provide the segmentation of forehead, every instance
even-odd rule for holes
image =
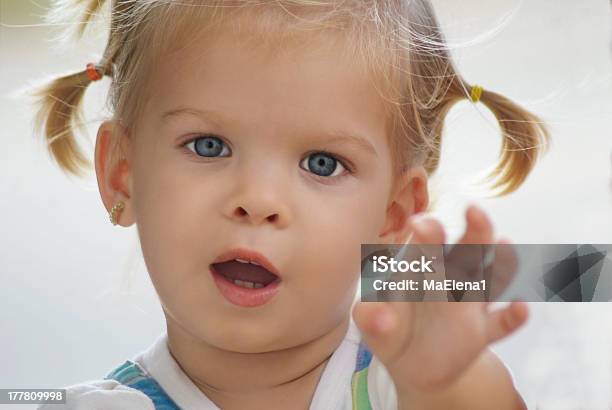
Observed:
[[[160,58],[153,68],[150,80],[148,110],[156,116],[177,108],[191,108],[219,113],[230,121],[264,129],[269,133],[277,131],[286,135],[291,132],[303,130],[338,129],[370,136],[377,145],[384,142],[387,124],[384,101],[371,73],[347,52],[341,35],[330,33],[314,35],[307,33],[266,43],[254,41],[243,21],[239,32],[229,26],[221,26],[213,31],[204,31],[186,38]]]

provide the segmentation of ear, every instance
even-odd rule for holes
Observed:
[[[126,130],[117,123],[108,121],[101,124],[98,130],[95,149],[95,165],[96,175],[99,191],[105,208],[109,213],[114,204],[120,201],[125,203],[124,209],[117,216],[118,223],[123,226],[130,226],[134,221],[130,200],[132,189],[132,181],[129,160],[126,154],[130,152],[129,148],[130,142]]]
[[[391,192],[390,203],[386,211],[385,226],[379,234],[381,243],[397,244],[404,243],[410,234],[407,219],[412,215],[417,213],[424,212],[427,208],[429,200],[427,184],[427,174],[425,170],[422,166],[415,166],[406,171],[395,184],[396,188]]]

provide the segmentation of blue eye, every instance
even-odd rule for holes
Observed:
[[[345,169],[344,165],[332,155],[322,152],[318,152],[313,154],[312,154],[305,158],[300,165],[307,163],[307,165],[303,166],[304,169],[311,172],[320,177],[333,177],[340,176],[342,169]],[[335,173],[340,170],[339,174]]]
[[[202,136],[194,139],[185,144],[186,147],[200,156],[207,157],[216,157],[220,154],[224,152],[229,153],[227,146],[222,140],[216,137],[212,136]],[[221,156],[227,156],[226,154]]]

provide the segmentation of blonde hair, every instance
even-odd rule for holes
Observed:
[[[473,89],[456,70],[429,0],[176,0],[112,0],[110,32],[107,45],[98,67],[99,73],[111,77],[110,97],[111,107],[120,123],[129,130],[135,126],[143,99],[139,91],[145,82],[147,70],[186,32],[193,34],[195,30],[211,30],[219,24],[230,20],[239,31],[245,26],[258,28],[255,36],[244,38],[259,47],[263,39],[272,51],[279,51],[287,39],[301,31],[309,31],[311,36],[331,31],[342,34],[346,52],[360,59],[379,81],[379,91],[387,102],[388,130],[395,176],[414,164],[422,164],[430,175],[438,168],[444,120],[450,109],[458,102],[470,98]],[[547,129],[539,118],[502,95],[485,89],[479,99],[497,117],[503,140],[499,161],[490,177],[494,179],[491,188],[497,190],[497,195],[505,195],[515,190],[523,183],[549,139]],[[85,70],[58,78],[37,92],[41,102],[37,122],[43,128],[51,154],[65,171],[78,175],[90,164],[75,142],[74,128],[79,117],[79,106],[86,88],[91,80]],[[58,10],[64,10],[67,5],[80,6],[82,20],[78,30],[81,35],[90,19],[104,4],[105,0],[58,0]]]

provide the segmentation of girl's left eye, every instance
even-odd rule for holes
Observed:
[[[229,153],[229,149],[225,143],[219,138],[214,136],[202,136],[193,139],[185,144],[183,145],[198,155],[204,157],[208,157],[227,156],[229,155],[218,155],[224,153]]]
[[[304,158],[300,164],[301,167],[306,170],[315,174],[316,176],[326,178],[341,177],[343,169],[348,171],[342,162],[332,155],[325,152],[316,152]]]

